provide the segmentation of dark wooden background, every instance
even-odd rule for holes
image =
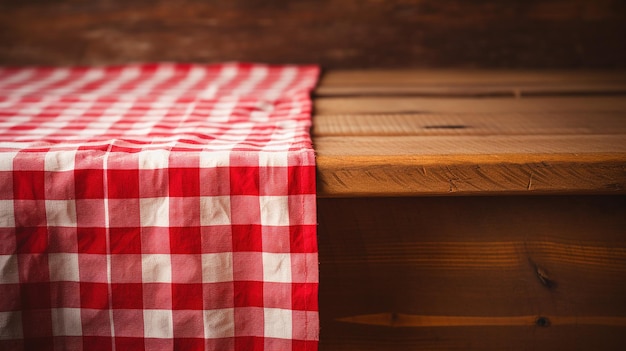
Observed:
[[[80,64],[107,64],[148,61],[210,62],[232,60],[278,63],[318,63],[327,68],[418,67],[545,68],[626,68],[626,1],[620,0],[358,0],[231,0],[227,1],[117,0],[0,0],[0,65],[46,64],[57,65]]]

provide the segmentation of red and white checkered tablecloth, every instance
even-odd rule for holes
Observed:
[[[318,267],[316,229],[315,164],[310,136],[311,106],[309,95],[316,83],[319,71],[316,66],[272,66],[253,64],[198,65],[158,64],[94,68],[0,68],[0,350],[317,350],[318,338]]]

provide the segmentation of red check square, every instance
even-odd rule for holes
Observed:
[[[42,169],[41,171],[13,171],[13,199],[32,200],[41,200],[45,199],[45,173]]]
[[[110,252],[113,254],[142,254],[141,245],[141,232],[140,228],[109,228],[110,246]]]
[[[139,309],[139,310],[143,308],[143,293],[142,284],[138,283],[116,283],[111,285],[112,307],[115,309]]]
[[[201,253],[201,228],[199,227],[171,227],[169,231],[170,252],[174,254],[197,254]]]
[[[101,254],[105,254],[107,251],[107,245],[106,240],[107,230],[102,227],[80,227],[76,229],[76,234],[78,239],[78,253]]]
[[[138,337],[125,337],[116,337],[115,340],[116,350],[145,350],[145,344],[146,340],[142,337],[136,336]],[[128,317],[118,317],[124,321],[128,320],[128,321],[132,320],[132,317]],[[132,313],[115,313],[120,315],[125,314],[130,314]],[[127,331],[122,331],[122,335],[127,334]],[[131,333],[134,335],[139,335],[138,331],[135,333]],[[139,315],[136,312],[131,314]]]
[[[174,335],[175,335],[173,347],[174,350],[217,350],[222,348],[206,348],[204,346],[205,342],[204,337],[203,330],[201,330],[201,337],[191,338],[182,336],[186,334],[191,334],[195,335],[197,332],[197,323],[194,323],[186,328],[188,319],[183,320],[179,318],[173,317],[175,318],[174,322],[175,326],[180,326],[180,331],[174,330]],[[223,348],[225,350],[229,350],[229,348]],[[182,311],[176,311],[173,313],[180,312]]]
[[[98,283],[80,282],[80,304],[82,308],[91,309],[108,309],[109,305],[109,295],[108,284],[102,283]]]
[[[290,309],[302,311],[318,310],[318,296],[317,298],[318,285],[315,283],[291,283],[292,300],[291,298],[292,305]]]
[[[289,195],[310,194],[316,194],[316,171],[315,166],[311,165],[312,166],[292,166],[288,168],[289,190]]]
[[[83,336],[83,350],[98,351],[110,351],[112,348],[112,338],[108,337],[96,336]],[[86,330],[85,325],[83,325],[83,333],[86,335],[92,335],[88,333],[89,329]],[[91,320],[93,324],[99,324],[93,320]],[[83,314],[85,313],[83,309]]]
[[[297,253],[316,253],[318,249],[317,244],[316,230],[316,226],[312,225],[293,225],[289,227],[290,237],[289,244],[290,242],[290,252]]]
[[[234,307],[245,307],[249,306],[256,307],[264,307],[263,294],[263,287],[264,283],[260,281],[234,281]]]
[[[101,169],[74,169],[75,193],[76,199],[104,199],[104,171]]]
[[[24,333],[24,349],[27,350],[50,351],[54,351],[53,337],[43,336],[51,334],[51,328],[46,327],[51,324],[51,319],[42,312],[36,313],[32,312],[23,316],[22,322],[28,325],[38,325],[40,329],[26,333]]]
[[[174,283],[172,286],[172,309],[177,310],[202,310],[203,306],[203,293],[202,284],[188,284]]]
[[[168,168],[169,186],[169,192],[170,196],[175,197],[196,196],[200,196],[200,170],[197,168]]]
[[[232,247],[234,252],[261,252],[263,248],[263,242],[262,227],[259,225],[232,225]]]
[[[51,308],[50,287],[50,283],[35,283],[21,284],[20,299],[21,297],[20,305],[23,310],[43,310]]]
[[[44,253],[48,248],[48,232],[45,227],[18,227],[15,232],[15,241],[17,253]]]
[[[135,199],[139,198],[139,170],[134,170],[130,169],[126,170],[110,169],[107,172],[107,186],[108,192],[107,196],[112,199]]]
[[[258,167],[230,167],[230,190],[232,195],[251,195],[258,196],[260,187],[259,182],[259,171]]]

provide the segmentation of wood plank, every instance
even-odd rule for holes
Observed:
[[[438,156],[427,155],[395,156],[351,156],[343,157],[335,155],[328,156],[320,152],[317,158],[318,172],[318,197],[383,196],[456,195],[515,194],[531,195],[535,194],[614,193],[624,193],[626,189],[626,165],[624,153],[618,154],[521,154]],[[371,144],[358,144],[352,143],[352,147],[376,147]],[[433,147],[432,143],[425,143],[424,148]],[[454,139],[444,145],[454,144]],[[413,147],[419,147],[417,143],[412,143]]]
[[[318,209],[320,257],[320,282],[321,336],[320,350],[451,349],[550,349],[564,347],[598,348],[598,338],[603,337],[602,349],[618,350],[625,345],[626,285],[623,279],[626,269],[626,246],[624,239],[626,196],[577,196],[505,197],[457,197],[320,199]]]
[[[495,113],[452,113],[376,114],[316,115],[312,133],[317,138],[329,136],[425,136],[448,135],[466,136],[479,135],[543,135],[618,134],[626,135],[626,111],[596,112],[533,112],[529,113],[519,112]]]
[[[452,136],[448,135],[436,136],[394,136],[390,137],[378,136],[323,136],[315,138],[315,149],[320,157],[340,157],[395,156],[406,157],[408,161],[414,161],[416,156],[453,156],[476,155],[478,161],[482,158],[490,158],[505,155],[537,155],[546,154],[591,156],[595,154],[615,154],[617,158],[626,156],[626,138],[623,134],[611,135],[583,134],[579,135],[520,135]],[[499,158],[504,161],[508,158]]]
[[[398,328],[399,327],[457,327],[480,326],[534,326],[538,324],[547,324],[556,326],[563,325],[593,325],[626,327],[626,317],[611,317],[545,316],[530,315],[526,316],[492,317],[456,316],[430,316],[392,313],[381,313],[341,318],[336,320],[342,322]]]
[[[363,86],[409,86],[413,85],[426,86],[507,86],[521,85],[566,86],[570,84],[585,83],[589,84],[624,83],[626,71],[610,72],[603,70],[581,70],[575,71],[559,69],[545,70],[509,70],[451,69],[392,69],[342,70],[336,69],[325,72],[319,88],[336,87],[352,87],[356,89]]]
[[[468,98],[359,98],[317,99],[313,131],[314,146],[317,152],[318,176],[318,194],[323,197],[342,196],[376,196],[441,195],[514,193],[522,194],[569,193],[622,193],[626,191],[626,99],[615,97],[488,98],[484,99]]]
[[[257,0],[209,1],[182,0],[174,3],[166,0],[147,1],[97,0],[86,2],[63,0],[54,2],[1,0],[0,8],[0,64],[102,64],[156,61],[210,62],[230,60],[305,63],[316,62],[327,68],[408,67],[597,68],[626,67],[626,47],[622,38],[626,28],[625,2],[619,0],[587,1],[554,0],[546,1],[500,0],[483,0],[477,3],[460,0],[430,0],[376,1],[334,0],[322,1],[294,0],[287,3]]]
[[[621,97],[581,97],[569,98],[565,97],[525,98],[518,99],[502,98],[430,98],[408,97],[347,97],[342,98],[315,98],[315,115],[355,115],[378,114],[500,114],[521,113],[525,114],[562,113],[574,114],[593,113],[626,113],[626,99]]]
[[[402,95],[425,96],[507,96],[572,95],[626,94],[626,71],[584,71],[572,72],[554,70],[548,71],[462,70],[334,70],[325,73],[315,94],[319,97],[356,96],[395,96]]]
[[[620,327],[592,326],[554,326],[546,328],[537,326],[521,327],[523,326],[510,327],[494,326],[490,327],[442,328],[392,328],[382,331],[375,326],[369,328],[339,325],[331,328],[320,341],[320,351],[349,351],[362,350],[371,351],[394,350],[402,351],[429,350],[609,350],[622,351],[625,343],[624,338],[624,328]]]

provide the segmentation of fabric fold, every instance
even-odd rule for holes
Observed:
[[[166,64],[58,68],[40,67],[0,69],[0,291],[0,350],[316,350],[319,335],[315,175],[315,159],[309,132],[311,125],[311,94],[320,73],[317,66],[272,65],[231,63],[218,65]]]

